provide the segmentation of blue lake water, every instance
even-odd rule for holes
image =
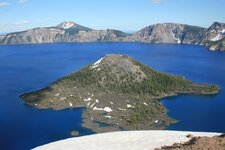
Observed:
[[[79,131],[81,135],[93,134],[93,132],[81,126],[82,120],[81,116],[83,109],[69,109],[60,111],[46,110],[39,110],[25,105],[19,97],[22,93],[39,89],[44,87],[55,80],[81,68],[95,61],[106,54],[115,53],[126,54],[159,71],[179,75],[184,75],[186,78],[197,82],[218,84],[222,89],[219,94],[212,96],[181,96],[166,98],[161,101],[170,111],[168,115],[180,121],[176,124],[172,125],[167,129],[176,130],[209,131],[218,132],[225,132],[225,53],[221,52],[210,52],[205,48],[200,46],[186,45],[164,44],[125,43],[76,43],[66,44],[62,43],[60,44],[20,45],[0,46],[0,143],[1,149],[28,149],[54,141],[71,137],[69,133],[73,130]]]

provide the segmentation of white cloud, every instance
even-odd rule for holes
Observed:
[[[150,0],[155,4],[160,4],[162,1],[163,0]]]
[[[0,2],[0,7],[10,6],[9,5],[11,4],[7,2]]]
[[[18,0],[17,3],[22,4],[26,3],[28,1],[26,0]]]
[[[27,20],[22,20],[22,21],[7,23],[0,23],[0,33],[6,33],[19,31],[26,30],[30,28],[31,28],[32,24],[33,23]]]
[[[27,20],[25,20],[18,22],[14,23],[14,25],[19,25],[30,24],[31,22]]]

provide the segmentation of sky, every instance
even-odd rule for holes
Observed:
[[[221,22],[225,22],[225,0],[0,0],[0,33],[5,33],[19,31],[37,27],[54,26],[64,21],[71,21],[95,29],[106,29],[108,28],[121,30],[127,32],[132,32],[137,31],[144,27],[152,24],[169,22],[178,23],[208,27],[215,21]]]

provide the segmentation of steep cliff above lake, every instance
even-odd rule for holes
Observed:
[[[225,50],[225,24],[216,22],[211,25],[208,29],[196,26],[185,25],[183,24],[169,23],[157,24],[146,27],[135,33],[131,35],[118,30],[109,29],[103,30],[97,30],[82,26],[73,22],[64,22],[54,27],[37,28],[25,31],[10,33],[6,35],[0,37],[0,44],[16,44],[45,43],[68,42],[117,42],[121,41],[126,42],[136,42],[159,43],[167,43],[188,44],[203,45],[207,47],[211,50]]]
[[[133,34],[129,34],[118,30],[109,29],[103,30],[97,30],[93,29],[77,24],[73,22],[65,22],[53,27],[49,27],[37,28],[25,31],[10,33],[6,35],[0,37],[0,44],[16,44],[45,43],[68,42],[117,42],[121,41],[126,42],[136,42],[159,43],[167,43],[188,44],[203,45],[207,47],[211,50],[225,50],[225,24],[216,22],[211,25],[208,29],[196,26],[185,25],[183,24],[169,23],[157,24],[148,26]]]

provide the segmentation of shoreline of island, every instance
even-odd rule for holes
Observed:
[[[164,129],[171,124],[177,122],[167,115],[168,111],[162,104],[160,100],[167,97],[176,96],[181,94],[196,95],[213,95],[219,92],[220,88],[216,85],[210,84],[198,84],[179,76],[172,75],[158,72],[138,62],[132,58],[126,55],[110,54],[100,59],[93,64],[89,65],[58,80],[46,87],[40,90],[28,93],[24,93],[21,97],[25,103],[40,109],[47,109],[51,108],[55,110],[59,110],[67,108],[86,108],[82,115],[83,121],[82,126],[93,130],[93,131],[98,133],[112,131],[125,130]]]

